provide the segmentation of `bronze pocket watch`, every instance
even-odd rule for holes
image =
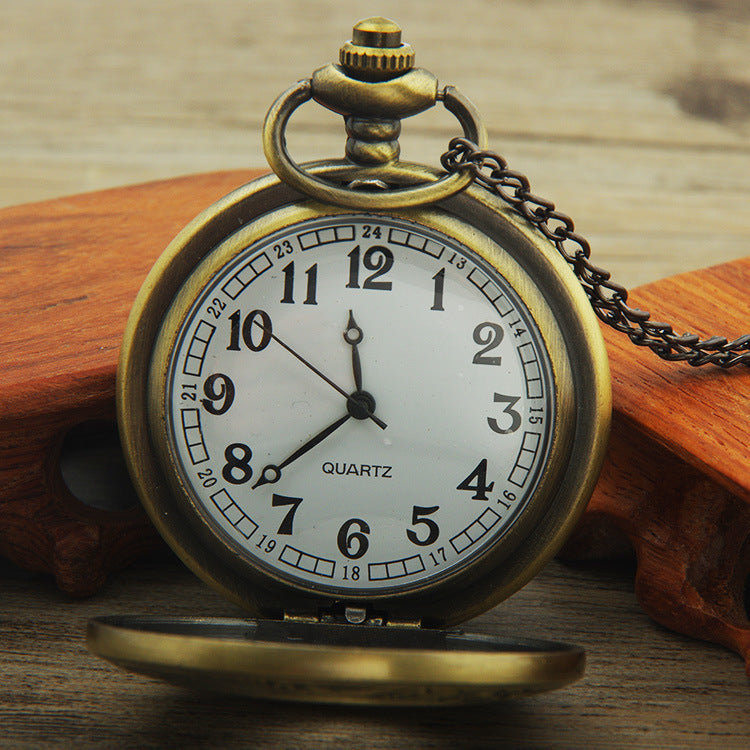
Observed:
[[[615,306],[584,256],[572,262],[560,252],[562,240],[581,242],[566,217],[529,193],[524,177],[510,171],[485,149],[486,132],[473,106],[454,87],[440,88],[433,74],[413,67],[414,55],[394,23],[378,17],[358,23],[337,64],[325,66],[284,93],[267,113],[263,145],[275,175],[246,184],[203,212],[172,241],[143,284],[127,325],[118,373],[118,416],[125,454],[138,493],[157,529],[192,571],[259,620],[102,618],[89,625],[89,646],[100,655],[130,669],[185,684],[279,699],[416,704],[480,701],[559,687],[582,675],[584,656],[579,648],[445,630],[486,610],[526,584],[560,548],[593,491],[607,439],[611,401],[607,357],[592,302],[602,318]],[[311,99],[346,117],[346,159],[297,166],[286,149],[284,131],[294,109]],[[423,111],[441,101],[464,130],[443,158],[444,172],[398,160],[400,119]],[[581,278],[598,294],[585,293]]]

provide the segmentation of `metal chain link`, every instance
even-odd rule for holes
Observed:
[[[596,314],[604,323],[627,335],[634,344],[649,348],[664,360],[684,361],[693,366],[713,364],[726,369],[741,364],[750,366],[750,333],[729,342],[725,337],[714,336],[701,340],[698,335],[687,333],[677,336],[669,324],[652,321],[650,313],[628,306],[628,290],[610,279],[612,274],[590,262],[590,246],[587,240],[575,231],[573,219],[557,210],[552,202],[531,193],[529,180],[525,175],[509,169],[506,160],[497,153],[479,149],[477,145],[465,138],[454,138],[449,145],[449,150],[441,156],[442,167],[452,173],[468,168],[473,172],[474,180],[498,196],[547,237],[571,267],[582,285]]]

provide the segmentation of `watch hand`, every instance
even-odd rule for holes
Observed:
[[[357,391],[362,391],[362,376],[361,363],[358,350],[358,344],[362,342],[363,338],[363,331],[355,322],[352,310],[349,310],[349,318],[346,329],[343,335],[344,339],[352,348],[352,361],[355,385]]]
[[[265,484],[278,482],[281,477],[282,470],[316,446],[338,429],[352,417],[352,413],[348,413],[311,438],[278,465],[270,464],[264,467],[261,473],[260,477],[252,487],[254,489]]]
[[[274,334],[270,327],[268,328],[259,320],[255,319],[254,324],[258,326],[265,332],[277,343],[327,383],[350,402],[354,394],[351,395],[329,378],[305,358]],[[387,425],[385,422],[374,415],[374,400],[370,395],[368,399],[360,399],[358,403],[363,408],[367,410],[364,416],[352,415],[359,419],[369,418],[382,429],[386,429]]]
[[[349,309],[349,317],[344,334],[344,340],[352,349],[352,370],[354,374],[354,385],[356,389],[348,399],[347,406],[351,415],[357,419],[371,418],[380,428],[385,429],[386,425],[382,420],[378,420],[373,414],[375,410],[375,400],[370,393],[362,389],[362,362],[359,357],[359,346],[364,338],[364,334],[354,319],[354,313]]]
[[[349,309],[349,318],[346,329],[343,334],[345,342],[352,347],[352,364],[356,391],[348,398],[348,407],[352,415],[359,419],[363,418],[363,414],[374,420],[383,430],[387,425],[373,416],[375,401],[371,394],[362,389],[362,370],[358,347],[364,337],[363,332],[354,319],[353,311]]]

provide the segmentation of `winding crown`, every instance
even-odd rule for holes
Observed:
[[[372,17],[358,22],[353,28],[352,40],[342,45],[339,55],[340,64],[352,75],[360,79],[373,80],[386,80],[403,74],[413,67],[415,56],[411,46],[401,42],[401,28],[394,22],[384,17]]]

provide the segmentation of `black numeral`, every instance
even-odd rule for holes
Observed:
[[[222,312],[226,307],[226,303],[218,298],[213,298],[211,305],[207,307],[207,312],[215,318],[217,319],[221,317]]]
[[[251,479],[253,472],[249,464],[252,457],[252,452],[248,445],[238,443],[234,443],[226,447],[224,455],[226,462],[222,469],[222,475],[225,481],[237,485],[246,483]]]
[[[420,524],[426,527],[427,535],[424,539],[420,539],[417,534],[412,528],[406,531],[407,538],[413,543],[420,546],[427,546],[432,544],[439,538],[439,526],[433,519],[425,517],[433,514],[439,510],[439,506],[425,507],[413,506],[412,523],[413,526]]]
[[[235,388],[231,379],[225,374],[217,373],[209,376],[204,383],[203,389],[206,397],[201,402],[206,411],[214,415],[221,415],[227,412],[231,406],[233,402],[235,394]]]
[[[360,566],[351,566],[351,568],[348,566],[343,566],[343,580],[348,580],[350,579],[355,581],[360,579]]]
[[[288,304],[294,304],[294,289],[295,263],[292,261],[282,269],[284,276],[284,294],[280,302]],[[316,295],[317,291],[317,264],[313,264],[305,273],[307,277],[306,294],[303,304],[310,305],[317,305]]]
[[[303,498],[289,497],[277,494],[273,494],[272,499],[272,506],[276,507],[281,506],[291,506],[278,528],[277,533],[281,535],[291,535],[293,532],[293,523],[296,512],[299,506],[303,502]]]
[[[350,519],[343,524],[338,532],[337,543],[341,554],[350,559],[359,559],[366,553],[369,546],[369,540],[367,536],[370,532],[370,527],[366,522],[360,519]],[[359,527],[357,531],[350,531],[353,526]]]
[[[294,248],[289,240],[285,240],[280,244],[274,245],[273,250],[276,254],[276,258],[280,260],[286,255],[292,254]]]
[[[443,302],[445,274],[445,268],[443,268],[431,278],[434,280],[434,289],[433,304],[430,310],[437,311],[444,311]]]
[[[466,264],[466,258],[460,256],[454,252],[447,262],[459,269],[463,269]]]
[[[520,397],[507,396],[498,393],[494,393],[494,403],[506,404],[502,412],[510,418],[510,422],[507,427],[502,427],[494,417],[488,417],[487,421],[491,429],[495,432],[501,434],[509,434],[515,432],[520,426],[522,421],[521,414],[514,408],[520,399]]]
[[[231,323],[230,334],[230,342],[226,350],[240,351],[240,332],[245,345],[252,351],[257,352],[266,348],[272,339],[272,323],[269,315],[264,310],[252,310],[245,318],[241,325],[241,314],[238,309],[229,318]],[[260,334],[260,339],[256,338],[256,331]]]
[[[203,471],[197,471],[197,478],[201,481],[204,488],[210,488],[216,485],[218,480],[213,475],[213,470],[209,468]]]
[[[472,360],[472,364],[489,365],[501,365],[502,358],[498,356],[486,356],[488,352],[498,347],[502,340],[504,335],[503,327],[496,323],[485,322],[476,326],[473,332],[473,339],[475,343],[485,347],[475,354]]]
[[[361,262],[365,269],[374,272],[365,279],[361,288],[373,290],[391,290],[393,284],[389,281],[377,281],[375,280],[389,272],[394,263],[394,256],[389,248],[382,246],[373,246],[365,252]],[[349,278],[346,288],[359,289],[360,256],[361,250],[358,244],[348,255],[350,260],[349,269]]]
[[[447,560],[445,548],[441,546],[434,552],[430,551],[429,555],[434,566],[438,566],[439,565]]]
[[[474,469],[457,487],[457,489],[470,491],[474,492],[472,499],[488,501],[487,493],[492,491],[494,487],[494,482],[487,484],[487,458],[480,461]]]

